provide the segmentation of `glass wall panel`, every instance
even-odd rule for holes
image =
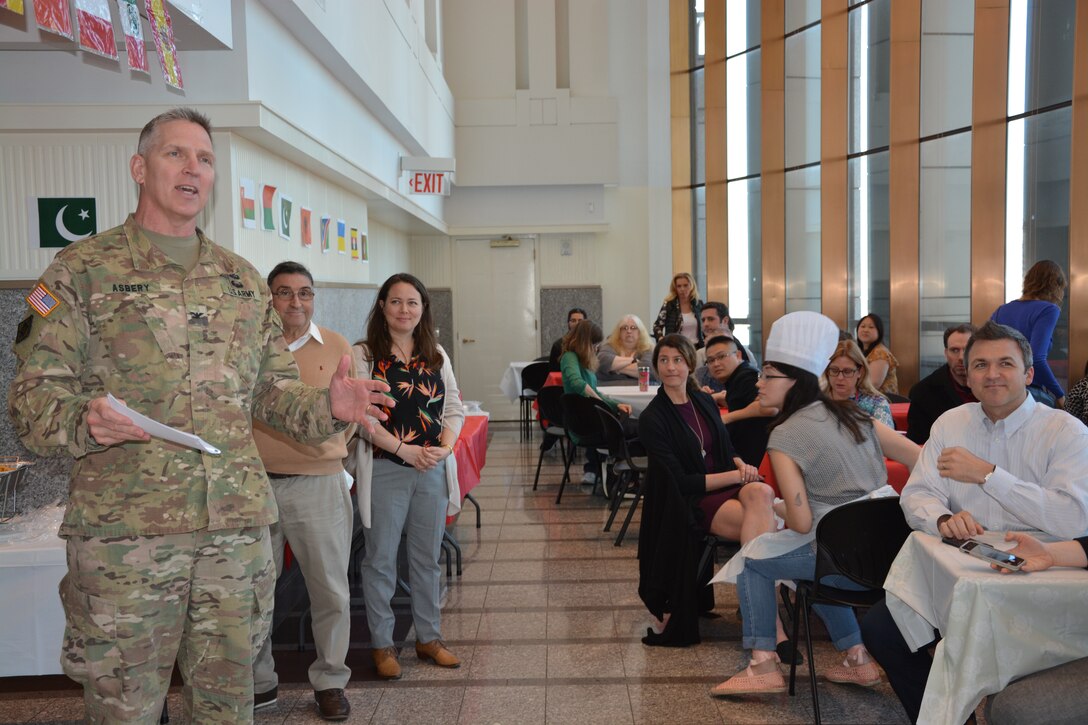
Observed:
[[[707,290],[706,267],[706,193],[705,186],[698,186],[693,189],[693,218],[692,267],[691,271],[696,280],[701,295],[706,299],[705,295]]]
[[[849,159],[849,175],[850,193],[848,203],[849,222],[848,263],[848,282],[849,288],[848,319],[851,331],[863,315],[874,313],[884,319],[887,345],[894,344],[894,330],[889,325],[891,318],[890,307],[889,162],[889,151]]]
[[[971,244],[970,240],[971,176],[971,132],[965,132],[925,142],[920,145],[919,216],[920,378],[926,376],[945,362],[943,354],[943,332],[948,327],[971,321]]]
[[[731,317],[736,324],[734,333],[751,352],[762,359],[762,314],[761,185],[760,177],[730,182],[727,187],[728,212],[729,298],[727,302]]]
[[[786,172],[785,177],[786,196],[785,200],[786,216],[785,224],[786,312],[801,310],[821,311],[821,212],[820,169],[819,164]]]
[[[697,68],[691,72],[692,132],[693,153],[692,164],[692,184],[698,184],[705,183],[706,157],[705,149],[706,131],[705,85],[705,68]]]
[[[1008,112],[1010,116],[1068,101],[1072,98],[1075,0],[1012,0],[1010,10]]]
[[[785,22],[783,31],[788,34],[800,28],[821,21],[821,0],[785,0],[784,11]]]
[[[888,145],[889,131],[890,10],[891,0],[873,0],[849,12],[849,152],[856,153]]]
[[[816,26],[787,38],[785,42],[785,94],[784,103],[785,125],[785,167],[790,168],[816,162],[820,160],[821,40],[820,26]]]
[[[692,22],[692,45],[693,65],[702,65],[705,54],[705,0],[692,0],[692,10],[691,14]]]
[[[733,57],[726,61],[726,71],[727,117],[726,121],[727,145],[727,178],[733,179],[759,173],[761,161],[761,96],[761,51],[758,49]]]
[[[922,0],[920,71],[920,137],[925,137],[971,125],[971,113],[973,72],[974,0]]]
[[[1008,126],[1006,229],[1006,300],[1017,299],[1021,294],[1023,273],[1037,261],[1047,258],[1056,262],[1069,274],[1069,258],[1070,149],[1072,110],[1067,107],[1010,122]],[[1048,360],[1055,375],[1064,387],[1068,381],[1068,355],[1069,316],[1067,300],[1063,305]]]
[[[726,56],[729,57],[759,46],[761,41],[761,25],[760,0],[729,0],[726,9]]]

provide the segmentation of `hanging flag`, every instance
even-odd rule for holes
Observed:
[[[142,34],[142,26],[140,13],[136,0],[117,0],[119,10],[121,18],[121,25],[126,41],[126,49],[129,69],[149,73],[149,67]]]
[[[24,0],[0,0],[0,8],[9,10],[20,15],[24,14]]]
[[[292,198],[285,195],[281,194],[279,200],[279,217],[280,221],[279,228],[279,233],[282,238],[286,239],[290,239],[290,225],[293,202]]]
[[[34,0],[35,16],[39,28],[62,36],[70,40],[74,40],[73,27],[72,27],[70,6],[68,0]]]
[[[152,29],[156,47],[158,51],[164,79],[169,85],[179,89],[184,88],[179,64],[177,58],[171,20],[163,0],[145,0],[145,5],[149,22]]]
[[[337,219],[337,248],[339,254],[347,254],[345,237],[346,235],[346,222],[341,219]]]
[[[355,260],[359,259],[360,250],[359,249],[359,237],[357,228],[351,228],[350,233],[350,238],[351,258]]]
[[[92,197],[63,198],[59,197],[28,197],[28,236],[31,248],[63,248],[69,244],[91,236],[97,232],[96,198]]]
[[[255,183],[252,179],[244,178],[240,178],[240,200],[243,228],[256,229],[257,227],[256,216]]]
[[[114,60],[118,58],[108,0],[76,0],[77,20],[79,31],[79,43],[81,48]]]
[[[303,247],[308,248],[312,246],[311,218],[312,210],[305,207],[300,207],[300,220],[301,242]]]
[[[322,253],[327,253],[331,250],[330,229],[331,218],[327,216],[323,216],[320,220],[320,224],[319,228],[321,249]]]
[[[262,208],[263,212],[262,219],[262,229],[268,231],[274,231],[276,227],[274,219],[273,201],[276,193],[277,187],[265,184],[262,188]]]
[[[368,241],[368,236],[364,233],[361,238],[362,256],[362,262],[369,262]]]

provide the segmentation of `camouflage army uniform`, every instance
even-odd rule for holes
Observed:
[[[274,577],[266,525],[277,520],[274,500],[251,434],[252,416],[303,441],[318,442],[348,426],[333,420],[327,391],[302,384],[263,280],[248,262],[209,241],[199,230],[200,258],[188,274],[147,241],[130,215],[125,224],[60,251],[39,282],[58,303],[46,313],[32,311],[19,327],[15,348],[20,367],[9,392],[9,408],[19,434],[29,449],[45,456],[65,452],[74,457],[68,507],[59,533],[68,539],[69,573],[60,586],[68,623],[62,662],[68,675],[84,684],[89,719],[153,721],[162,704],[176,647],[197,721],[241,722],[252,718],[252,650],[243,643],[262,641],[270,620]],[[216,457],[159,439],[105,447],[94,442],[85,421],[89,401],[109,392],[148,417],[197,435],[223,452]]]

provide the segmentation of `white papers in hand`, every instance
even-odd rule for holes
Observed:
[[[133,423],[152,436],[157,437],[213,455],[221,455],[220,449],[210,445],[198,436],[178,430],[147,417],[129,408],[114,397],[111,392],[107,396],[108,403],[112,409],[130,418]]]

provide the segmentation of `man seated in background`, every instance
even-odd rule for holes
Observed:
[[[722,392],[716,392],[708,384],[703,387],[719,405],[729,409],[722,417],[728,431],[731,443],[737,456],[750,465],[759,466],[765,453],[769,436],[768,425],[773,415],[778,414],[776,409],[765,409],[757,401],[759,373],[749,362],[743,360],[740,345],[732,338],[722,335],[707,339],[706,347],[706,365],[697,372],[697,381],[702,385],[704,378],[712,381],[722,388]]]
[[[972,336],[965,349],[967,381],[978,402],[957,406],[939,417],[900,498],[906,519],[911,528],[947,538],[968,539],[989,530],[1004,531],[1035,530],[1060,539],[1071,539],[1088,532],[1088,482],[1083,476],[1088,467],[1088,427],[1062,411],[1038,404],[1026,390],[1033,378],[1031,347],[1025,338],[1012,328],[989,321]],[[870,610],[862,626],[865,645],[883,668],[912,722],[917,719],[932,660],[924,647],[912,653],[884,603]]]
[[[968,384],[964,356],[965,349],[976,328],[970,324],[963,324],[945,329],[943,338],[946,363],[911,388],[907,437],[919,445],[924,444],[929,437],[931,427],[938,417],[948,410],[963,404],[977,401]]]
[[[722,302],[705,302],[700,315],[700,321],[702,328],[704,341],[708,341],[715,336],[723,335],[730,338],[734,338],[733,332],[735,325],[730,317],[728,307]],[[705,344],[696,351],[696,369],[705,365],[706,355],[706,349]],[[742,359],[747,362],[752,362],[751,355],[738,340],[737,346],[741,353]]]
[[[562,354],[562,342],[565,335],[554,341],[547,359],[551,370],[556,371],[560,371],[559,360]],[[567,322],[568,332],[574,329],[580,321],[588,319],[588,315],[584,309],[575,307],[569,310],[567,316]]]

